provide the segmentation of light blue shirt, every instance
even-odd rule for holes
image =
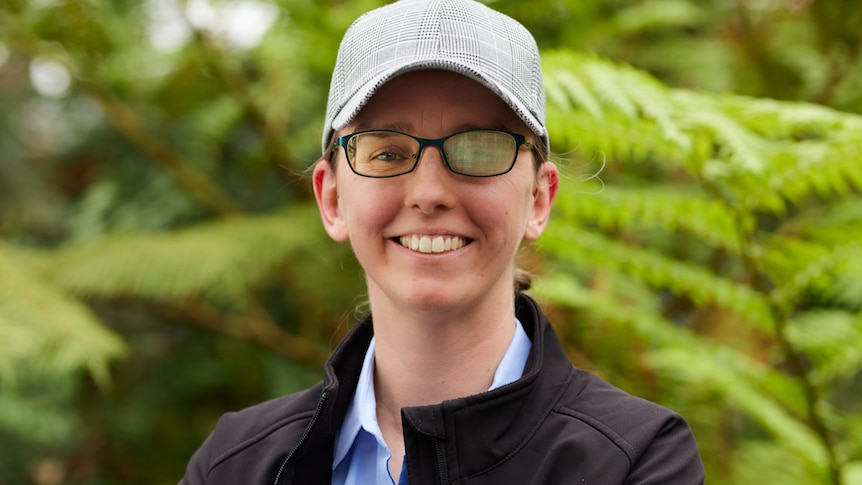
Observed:
[[[389,471],[389,460],[393,458],[383,438],[376,416],[376,400],[373,379],[375,344],[373,337],[364,360],[355,394],[336,439],[334,452],[332,485],[397,484]],[[531,347],[531,341],[516,318],[516,329],[513,338],[496,371],[489,391],[513,382],[522,376],[526,361]],[[405,457],[401,457],[402,462],[401,475],[398,480],[397,485],[407,485],[407,470],[404,461]]]

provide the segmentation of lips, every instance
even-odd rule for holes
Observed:
[[[412,234],[399,237],[396,240],[403,246],[414,251],[427,254],[438,253],[442,253],[459,249],[468,244],[470,240],[457,236]]]

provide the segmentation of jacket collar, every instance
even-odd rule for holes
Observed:
[[[519,295],[516,301],[516,313],[532,341],[532,347],[521,379],[492,391],[445,402],[439,405],[403,409],[402,418],[418,433],[445,440],[448,452],[450,476],[468,477],[498,465],[525,444],[555,406],[571,378],[574,369],[549,323],[534,300],[524,295]]]
[[[406,432],[413,432],[445,441],[450,461],[449,468],[452,476],[467,477],[497,465],[526,443],[532,434],[551,411],[571,378],[574,369],[564,352],[556,334],[534,300],[520,293],[516,299],[516,315],[533,343],[521,379],[492,391],[444,402],[437,405],[406,408],[401,412]],[[320,429],[311,435],[319,446],[331,447],[353,397],[366,351],[373,335],[372,316],[366,316],[351,331],[333,353],[325,368],[324,390],[329,396]]]

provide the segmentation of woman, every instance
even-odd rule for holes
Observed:
[[[534,301],[516,289],[514,256],[521,242],[538,239],[547,223],[559,182],[557,167],[546,159],[548,147],[539,54],[532,36],[517,22],[478,3],[466,0],[403,0],[361,16],[344,36],[333,76],[323,141],[324,157],[313,167],[313,186],[325,230],[335,241],[349,241],[366,275],[371,312],[332,353],[323,382],[309,390],[225,416],[189,464],[184,483],[397,484],[465,483],[474,484],[694,484],[703,482],[703,471],[694,438],[682,418],[668,410],[629,395],[570,365],[549,322]]]

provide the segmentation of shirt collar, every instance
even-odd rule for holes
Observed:
[[[379,429],[376,416],[376,399],[373,381],[375,346],[375,338],[372,337],[364,359],[361,371],[353,399],[348,409],[341,428],[337,436],[334,450],[333,469],[335,469],[348,453],[360,430],[364,428],[378,439],[382,439],[382,433]]]
[[[376,415],[376,399],[373,381],[375,344],[375,338],[372,338],[365,356],[354,396],[336,439],[333,460],[333,470],[341,463],[349,452],[360,430],[363,429],[374,436],[383,447],[384,443]],[[495,372],[494,378],[488,391],[496,389],[519,379],[522,375],[531,346],[531,342],[518,319],[516,318],[515,332],[511,342]]]
[[[517,380],[522,376],[531,347],[531,342],[518,319],[516,318],[515,333],[509,346],[495,372],[493,381],[488,391],[496,389]]]

